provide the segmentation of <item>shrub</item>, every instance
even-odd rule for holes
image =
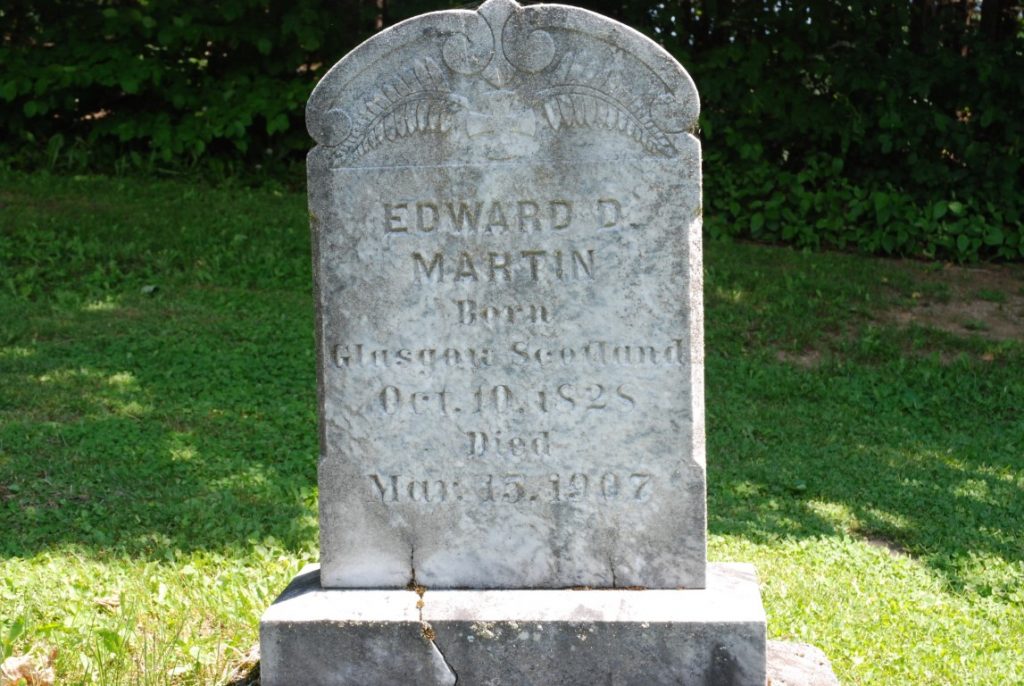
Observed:
[[[821,0],[744,3],[697,0],[668,3],[637,0],[591,0],[583,4],[643,29],[676,55],[693,74],[702,96],[701,136],[706,150],[707,226],[710,234],[789,242],[802,247],[834,246],[868,252],[966,260],[1024,258],[1021,189],[1024,128],[1024,25],[1020,8],[1009,0],[922,2]],[[13,164],[96,169],[202,166],[229,174],[300,161],[310,144],[303,125],[304,103],[313,85],[331,64],[380,26],[444,5],[446,0],[349,0],[343,8],[325,1],[235,0],[218,3],[20,0],[3,6],[0,86],[0,148]]]

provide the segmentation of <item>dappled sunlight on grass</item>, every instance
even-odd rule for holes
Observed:
[[[134,388],[138,388],[138,384],[137,381],[131,372],[123,371],[112,374],[107,377],[107,384],[123,389]]]
[[[172,447],[170,450],[170,456],[172,461],[191,461],[197,457],[197,453],[194,447],[190,445],[184,445],[177,447]]]
[[[722,301],[732,303],[738,303],[744,298],[745,292],[741,289],[737,288],[729,289],[719,287],[714,289],[714,294],[716,298]]]
[[[893,554],[889,549],[846,535],[787,539],[756,544],[741,536],[711,536],[709,553],[712,559],[753,561],[758,569],[772,637],[804,641],[824,647],[839,675],[851,675],[843,683],[939,684],[1015,684],[1014,675],[1018,649],[1017,634],[1024,629],[1020,599],[1000,602],[973,589],[952,592],[943,575],[913,557]]]
[[[7,346],[9,347],[0,348],[0,359],[18,359],[30,357],[36,353],[32,348],[21,346]]]
[[[1004,371],[971,361],[952,368],[920,361],[911,367],[899,358],[859,368],[840,361],[814,370],[767,362],[756,366],[708,356],[708,415],[709,523],[711,532],[742,535],[759,542],[826,535],[853,535],[908,552],[941,575],[956,590],[972,585],[959,561],[974,555],[1021,565],[1024,555],[1019,522],[1024,520],[1024,492],[1021,488],[1021,455],[1011,447],[1024,444],[1024,423],[1008,397],[1024,398],[1023,380],[1007,387]],[[1007,594],[1016,577],[1012,577],[993,592]]]
[[[302,564],[317,559],[317,433],[313,318],[304,199],[297,193],[280,200],[169,184],[97,179],[89,183],[99,214],[82,211],[82,196],[52,207],[22,206],[13,221],[36,221],[42,229],[19,236],[23,270],[0,300],[0,637],[20,617],[28,628],[16,647],[59,646],[58,683],[222,683],[232,660],[256,642],[257,617]],[[755,562],[764,588],[770,636],[806,640],[825,649],[845,684],[1024,684],[1019,649],[1024,613],[1024,344],[879,322],[874,314],[922,289],[909,267],[854,256],[711,242],[706,245],[706,366],[709,559]],[[77,251],[68,262],[50,242],[68,234]],[[78,193],[66,179],[40,183],[41,192]],[[124,210],[146,210],[139,223],[123,222]]]
[[[65,424],[112,415],[134,417],[142,416],[152,410],[152,403],[129,371],[114,372],[87,366],[68,367],[54,366],[39,374],[28,373],[20,375],[20,383],[16,382],[6,389],[11,407],[19,407],[21,418]],[[18,359],[41,357],[34,347],[29,353],[18,355]]]
[[[302,322],[280,327],[280,314],[265,316],[266,301],[256,301],[251,293],[237,293],[231,299],[248,301],[252,309],[248,317],[238,313],[215,324],[185,314],[169,318],[155,301],[139,298],[129,305],[141,313],[138,321],[125,321],[117,311],[62,312],[47,324],[59,335],[30,344],[35,354],[12,359],[4,375],[25,380],[0,391],[9,400],[0,407],[17,408],[17,422],[0,425],[0,476],[0,483],[9,485],[6,506],[21,513],[20,534],[0,541],[0,555],[25,556],[69,542],[158,559],[169,546],[179,549],[228,550],[269,535],[296,550],[315,544],[315,514],[309,492],[315,492],[316,436],[312,352],[255,359],[250,344],[224,346],[224,339],[244,340],[236,332],[259,333],[262,347],[291,338],[304,342],[312,320],[311,308],[284,307],[289,316]],[[295,381],[306,379],[306,391],[295,393]],[[63,331],[78,332],[78,338],[62,335]]]
[[[95,300],[89,301],[83,304],[81,309],[86,312],[111,312],[116,310],[120,307],[119,298],[107,297],[100,300]]]
[[[88,556],[61,551],[43,552],[30,558],[5,560],[4,577],[22,579],[16,591],[0,582],[0,602],[5,608],[18,608],[12,617],[23,621],[36,646],[59,647],[58,668],[66,675],[73,669],[85,683],[220,684],[231,671],[238,649],[225,644],[224,637],[248,632],[269,598],[293,576],[296,566],[313,559],[309,553],[281,554],[279,550],[254,543],[236,554],[187,553],[171,550],[165,560],[153,561],[106,557],[94,560]]]
[[[857,530],[864,532],[884,531],[893,535],[899,540],[906,540],[908,532],[912,529],[912,524],[909,518],[904,514],[874,507],[866,507],[861,514],[860,521],[853,527]]]
[[[830,522],[836,530],[844,530],[848,528],[851,522],[855,521],[853,513],[848,506],[840,502],[833,502],[814,499],[807,499],[804,504],[810,514],[822,520]]]

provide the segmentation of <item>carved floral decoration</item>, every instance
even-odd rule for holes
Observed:
[[[625,88],[610,88],[616,65],[603,65],[600,70],[568,49],[559,53],[550,32],[530,26],[524,16],[527,12],[510,0],[491,0],[480,7],[464,31],[450,33],[440,47],[440,61],[428,56],[414,61],[385,82],[351,114],[340,107],[326,111],[336,145],[335,160],[349,163],[385,143],[420,134],[448,133],[457,128],[490,159],[499,160],[531,155],[540,146],[535,137],[541,125],[556,130],[586,127],[621,131],[639,144],[649,154],[671,158],[677,151],[670,135],[690,126],[684,105],[668,92],[651,101],[638,96],[631,100],[622,99]],[[452,84],[453,80],[461,80],[458,92]]]

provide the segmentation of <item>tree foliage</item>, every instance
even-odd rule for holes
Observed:
[[[691,68],[704,99],[703,138],[705,142],[711,226],[715,231],[811,246],[852,246],[866,251],[933,256],[1021,258],[1024,254],[1022,238],[1021,163],[1024,152],[1024,69],[1019,6],[1011,12],[1005,3],[986,2],[983,12],[999,12],[999,22],[984,23],[973,2],[849,2],[819,0],[815,2],[705,2],[701,8],[688,3],[671,16],[659,10],[655,26],[667,46]]]
[[[944,257],[1021,259],[1024,254],[1021,190],[1024,129],[1024,44],[1021,4],[1010,0],[764,0],[744,3],[737,0],[591,0],[578,3],[636,26],[674,53],[692,73],[702,96],[701,134],[706,151],[707,223],[710,232],[811,246],[838,246],[873,252]],[[415,14],[447,6],[446,0],[298,0],[230,0],[206,4],[177,0],[8,0],[0,10],[0,124],[2,152],[14,163],[95,168],[201,164],[237,170],[300,160],[309,143],[302,121],[307,93],[332,63],[378,29]]]

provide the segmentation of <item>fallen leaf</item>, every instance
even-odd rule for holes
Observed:
[[[259,672],[260,651],[258,644],[249,649],[247,652],[234,661],[234,667],[226,683],[226,686],[248,686],[256,682]]]
[[[55,679],[55,674],[52,664],[56,654],[56,649],[47,656],[39,657],[33,655],[11,656],[0,665],[0,686],[15,686],[20,682],[27,686],[53,686]]]
[[[108,596],[94,599],[94,603],[103,609],[114,613],[120,606],[120,599],[119,595]]]

